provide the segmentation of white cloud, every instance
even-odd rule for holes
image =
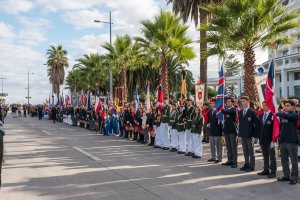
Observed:
[[[100,28],[104,25],[101,23],[95,23],[94,21],[95,19],[105,21],[109,21],[108,19],[108,15],[105,15],[98,10],[94,9],[90,9],[92,10],[82,10],[66,11],[62,16],[63,21],[64,21],[71,24],[77,28],[77,29],[90,28]]]
[[[16,34],[15,35],[14,29],[11,25],[3,23],[4,22],[0,22],[0,39],[10,39],[15,38]]]
[[[38,4],[42,5],[45,9],[52,11],[67,10],[86,9],[103,6],[103,4],[106,2],[103,0],[61,0],[35,0]]]
[[[22,31],[21,29],[19,33],[19,38],[21,43],[27,45],[36,45],[47,40],[45,35],[48,28],[52,26],[51,22],[49,20],[42,18],[36,18],[22,17],[18,17],[18,19],[22,27]]]
[[[14,14],[23,13],[21,12],[26,12],[30,11],[33,7],[33,2],[28,0],[1,0],[0,9],[1,10],[5,11],[7,13]]]

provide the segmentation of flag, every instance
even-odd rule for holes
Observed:
[[[98,94],[98,91],[96,91],[96,95],[95,106],[95,112],[97,116],[101,108],[101,101]]]
[[[150,101],[150,83],[151,82],[147,81],[147,90],[146,99],[146,103],[147,109],[150,109],[151,108]]]
[[[157,88],[157,100],[158,102],[163,103],[163,95],[162,86],[160,78],[159,78],[158,82],[159,84]]]
[[[181,95],[180,99],[182,103],[187,97],[186,81],[186,75],[185,71],[182,71],[182,82],[181,91]]]
[[[81,96],[81,105],[85,106],[86,99],[86,95],[82,89]]]
[[[87,94],[87,98],[86,109],[88,110],[89,109],[91,105],[90,96],[90,90],[88,90]]]
[[[66,106],[67,107],[69,105],[70,101],[70,95],[67,95]]]
[[[136,95],[135,100],[136,106],[135,110],[136,108],[135,112],[136,111],[138,110],[139,102],[140,104],[139,99],[138,91],[136,89]]]
[[[222,112],[221,112],[225,105],[224,103],[225,85],[225,78],[224,74],[223,63],[222,64],[220,67],[219,75],[218,88],[216,100],[216,114],[218,118],[218,123],[221,124],[222,124],[223,119],[223,115]]]
[[[275,71],[273,58],[269,64],[269,70],[266,83],[265,95],[266,99],[266,104],[267,106],[273,114],[273,130],[272,141],[275,142],[278,138],[280,134],[280,130],[279,129],[280,123],[278,117],[275,115],[277,111],[276,107],[277,101],[276,103],[275,88],[275,75],[274,71]]]

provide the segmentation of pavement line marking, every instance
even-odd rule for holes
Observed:
[[[43,130],[42,131],[42,132],[48,135],[52,135],[50,132]]]
[[[33,125],[35,124],[31,123],[28,125],[35,126]]]
[[[72,148],[85,155],[91,159],[95,161],[100,161],[101,159],[89,153],[78,147],[73,146]]]

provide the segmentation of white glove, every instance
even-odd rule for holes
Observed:
[[[208,123],[207,126],[207,128],[210,128],[210,123]]]
[[[276,143],[275,142],[271,142],[270,147],[272,149],[276,147]]]

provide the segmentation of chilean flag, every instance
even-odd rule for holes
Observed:
[[[96,116],[97,115],[98,115],[99,112],[101,108],[101,101],[98,95],[96,95],[95,109]]]
[[[218,88],[216,99],[216,115],[218,118],[218,123],[221,124],[222,124],[223,119],[223,115],[222,112],[221,112],[225,105],[224,103],[225,89],[225,78],[224,74],[223,63],[222,64],[220,67],[219,75]]]
[[[68,94],[66,102],[66,108],[69,104],[70,100],[70,96]]]
[[[273,130],[272,141],[275,142],[278,138],[280,134],[280,124],[279,120],[275,115],[277,111],[276,107],[277,103],[275,93],[275,84],[274,86],[275,80],[275,72],[274,63],[273,59],[272,59],[269,65],[269,70],[267,79],[266,84],[265,96],[266,98],[266,104],[270,110],[273,114]]]

